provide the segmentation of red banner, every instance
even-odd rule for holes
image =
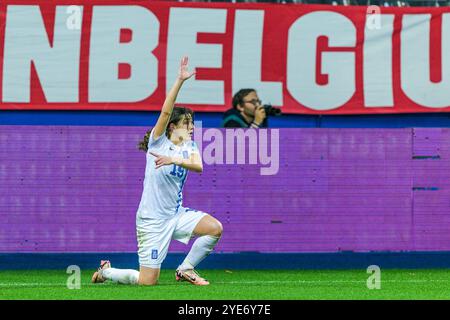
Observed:
[[[183,55],[189,55],[191,68],[196,70],[196,77],[186,82],[176,102],[200,111],[221,112],[231,107],[232,94],[242,88],[255,88],[263,103],[281,107],[284,113],[325,114],[347,114],[433,112],[450,112],[450,8],[393,8],[302,5],[190,3],[134,1],[5,1],[0,4],[0,84],[0,109],[119,110],[160,110],[165,94],[175,79],[180,59]]]

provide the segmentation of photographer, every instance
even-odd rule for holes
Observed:
[[[233,97],[232,102],[233,108],[226,111],[223,117],[223,127],[228,128],[268,128],[268,121],[265,106],[262,105],[255,89],[240,89]]]

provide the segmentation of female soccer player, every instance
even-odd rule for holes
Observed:
[[[146,151],[146,163],[144,187],[136,218],[138,249],[140,271],[128,269],[120,269],[112,268],[110,261],[102,260],[99,268],[92,277],[92,282],[99,283],[109,280],[119,283],[128,284],[151,285],[157,284],[160,273],[160,267],[167,254],[170,241],[174,239],[187,244],[192,236],[198,236],[186,258],[176,270],[175,277],[177,281],[187,281],[196,285],[209,285],[208,281],[200,276],[195,270],[196,266],[212,251],[222,234],[222,226],[220,222],[211,216],[203,212],[182,207],[182,190],[185,183],[188,171],[202,172],[203,168],[200,153],[196,145],[191,139],[194,127],[192,110],[173,106],[182,84],[195,73],[188,71],[188,58],[183,56],[177,78],[166,98],[160,115],[154,128],[147,133],[140,145],[140,149]]]

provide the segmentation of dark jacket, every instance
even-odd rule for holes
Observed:
[[[222,126],[226,128],[247,128],[251,127],[251,123],[247,123],[243,116],[240,113],[237,109],[231,108],[224,113],[223,118]],[[266,117],[259,127],[262,128],[267,128],[268,126],[268,118]]]

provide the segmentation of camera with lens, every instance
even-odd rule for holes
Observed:
[[[279,108],[273,107],[273,106],[269,104],[268,104],[263,105],[263,106],[265,110],[266,115],[269,116],[277,116],[281,115],[281,109]]]

